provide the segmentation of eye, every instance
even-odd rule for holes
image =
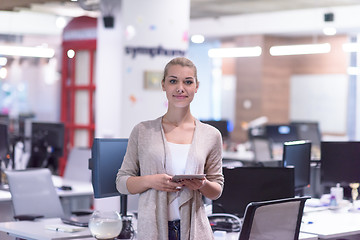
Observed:
[[[178,81],[174,79],[170,79],[169,82],[170,84],[174,84]]]
[[[190,85],[194,83],[193,82],[192,80],[186,80],[185,83],[186,85]]]

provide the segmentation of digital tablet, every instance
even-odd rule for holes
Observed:
[[[186,174],[184,175],[176,175],[172,177],[172,181],[176,182],[186,179],[202,179],[207,175],[205,174]]]

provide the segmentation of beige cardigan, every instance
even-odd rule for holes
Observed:
[[[123,194],[129,194],[126,184],[127,179],[131,176],[148,175],[153,174],[166,173],[166,163],[171,161],[169,150],[165,140],[165,136],[162,128],[161,117],[157,119],[143,122],[135,126],[129,138],[127,151],[122,165],[118,172],[116,180],[116,186],[118,191]],[[220,132],[215,128],[196,120],[196,126],[186,165],[186,174],[196,174],[205,173],[208,180],[213,182],[217,182],[223,187],[224,178],[222,172],[222,141]],[[139,195],[137,238],[140,240],[163,240],[168,239],[168,203],[173,198],[173,194],[153,189],[149,189]],[[213,234],[208,219],[206,215],[201,193],[184,188],[180,193],[179,206],[180,204],[181,228],[181,240],[206,240],[213,239]]]

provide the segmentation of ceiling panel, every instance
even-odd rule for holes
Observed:
[[[297,9],[322,8],[329,8],[339,6],[360,5],[360,0],[191,0],[191,9],[190,13],[192,19],[201,18],[215,18],[223,16],[234,15],[257,13],[276,11],[292,10]],[[18,10],[22,8],[28,8],[28,10],[60,14],[59,12],[61,11],[63,15],[70,15],[77,10],[81,9],[78,3],[69,1],[71,0],[0,0],[0,10]],[[78,0],[83,4],[91,4],[98,3],[100,0]],[[64,8],[65,11],[60,10]]]

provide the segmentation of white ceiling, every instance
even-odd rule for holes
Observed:
[[[279,11],[300,9],[323,8],[328,8],[340,6],[360,5],[360,0],[191,0],[191,9],[190,11],[191,19],[206,18],[217,18],[223,16],[270,12]],[[78,0],[78,2],[72,2],[69,0],[0,0],[0,10],[11,10],[9,11],[24,9],[39,12],[53,13],[59,15],[74,17],[81,15],[93,15],[97,13],[97,7],[100,0]],[[84,9],[93,9],[90,11],[84,11]],[[82,9],[79,5],[83,5]]]

